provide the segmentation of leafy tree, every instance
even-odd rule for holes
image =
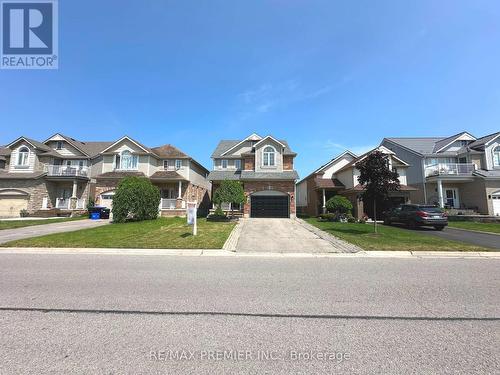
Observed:
[[[244,203],[246,199],[242,185],[239,181],[231,180],[224,180],[215,192],[213,197],[213,201],[218,207],[223,203],[231,203],[231,218],[233,215],[233,205],[242,204]]]
[[[158,209],[160,202],[160,194],[159,189],[150,182],[150,180],[144,177],[134,177],[123,178],[117,188],[113,200],[113,207],[112,209],[114,222],[137,221],[157,219],[158,215]]]
[[[351,202],[346,198],[340,195],[335,195],[326,202],[326,207],[329,213],[330,212],[331,212],[335,214],[337,218],[342,215],[350,214],[352,211],[353,207]]]
[[[91,211],[95,206],[95,201],[93,197],[89,197],[87,204],[87,211]]]
[[[389,165],[389,156],[379,151],[375,151],[367,156],[364,160],[356,164],[356,168],[360,171],[359,182],[364,188],[364,192],[361,199],[366,202],[370,200],[373,200],[374,222],[374,230],[377,234],[377,217],[376,213],[377,205],[377,201],[382,201],[387,200],[390,192],[400,190],[399,176],[398,173],[390,170]]]

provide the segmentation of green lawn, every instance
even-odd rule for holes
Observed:
[[[66,218],[51,219],[29,220],[0,220],[0,230],[8,229],[12,229],[31,226],[48,224],[57,223],[68,221],[80,220],[88,217],[86,216],[78,216],[80,217]]]
[[[53,247],[106,248],[144,248],[195,249],[199,248],[220,249],[233,229],[235,223],[208,222],[204,219],[198,219],[198,236],[192,236],[192,227],[187,225],[185,218],[159,218],[155,220],[117,224],[112,224],[100,227],[49,235],[14,241],[1,245],[5,247]]]
[[[307,222],[337,237],[354,244],[366,250],[434,251],[491,251],[492,249],[477,246],[454,241],[445,240],[434,236],[422,234],[417,230],[411,230],[390,226],[378,225],[379,234],[373,234],[373,224],[342,223],[336,222],[320,222],[315,218],[308,218]]]
[[[495,233],[500,233],[500,223],[484,223],[478,222],[458,221],[450,221],[448,226],[455,228],[472,230],[479,231]]]

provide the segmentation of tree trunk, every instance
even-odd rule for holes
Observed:
[[[377,228],[377,214],[376,209],[377,207],[376,203],[376,199],[374,199],[374,205],[373,203],[374,211],[374,233],[376,234],[378,233]]]

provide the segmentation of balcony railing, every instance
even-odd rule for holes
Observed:
[[[57,176],[80,177],[88,177],[89,173],[89,168],[86,166],[77,166],[55,165],[45,165],[45,170],[49,176]]]
[[[70,207],[70,198],[57,198],[56,201],[56,208],[63,209],[69,209]]]
[[[162,210],[171,210],[176,209],[176,205],[177,199],[168,199],[162,198],[161,201],[160,206]]]
[[[425,176],[427,177],[445,175],[471,175],[476,168],[475,164],[469,163],[440,163],[436,164],[430,165],[425,168]]]

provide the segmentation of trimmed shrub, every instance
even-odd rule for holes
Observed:
[[[353,209],[352,203],[346,198],[340,195],[335,195],[335,196],[329,199],[326,203],[326,207],[329,213],[330,212],[335,214],[338,216],[342,215],[351,214],[352,209]]]
[[[29,212],[25,209],[21,209],[23,210],[20,210],[20,217],[25,218],[23,217],[27,217],[29,216]]]
[[[331,213],[326,213],[328,214],[321,214],[319,215],[319,219],[322,221],[336,221],[337,219],[336,215]]]
[[[119,184],[116,190],[113,200],[113,221],[120,223],[127,221],[139,221],[156,219],[159,213],[160,195],[159,189],[150,182],[150,180],[144,177],[125,177]]]

